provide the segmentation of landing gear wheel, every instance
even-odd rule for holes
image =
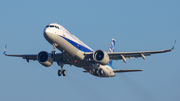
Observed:
[[[66,77],[66,70],[64,70],[62,72],[64,77],[65,75]]]
[[[103,75],[103,70],[101,68],[99,71],[100,75]]]
[[[98,73],[98,69],[95,69],[95,75],[96,75],[100,74]]]
[[[51,55],[52,54],[55,55],[56,53],[56,51],[52,51]]]
[[[61,76],[61,70],[58,70],[58,76]]]

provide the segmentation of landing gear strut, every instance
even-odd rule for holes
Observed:
[[[58,65],[61,66],[61,70],[58,70],[58,76],[61,76],[62,73],[64,77],[65,75],[66,77],[66,70],[63,70],[63,65],[62,61],[58,61]]]
[[[52,43],[53,47],[52,55],[55,55],[56,53],[56,51],[55,50],[58,45],[59,44],[54,43],[53,45]]]

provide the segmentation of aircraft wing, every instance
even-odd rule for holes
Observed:
[[[18,57],[22,57],[22,58],[27,60],[29,63],[29,60],[37,60],[37,54],[24,54],[20,55],[14,54],[3,54],[7,56]]]
[[[107,52],[108,56],[109,54],[109,59],[112,60],[121,60],[122,59],[126,64],[126,59],[129,59],[141,57],[142,57],[144,60],[146,56],[150,56],[152,54],[163,53],[172,51],[174,48],[175,42],[176,42],[175,40],[173,47],[170,49],[165,50],[151,51],[147,51],[133,52],[111,52],[113,53]],[[92,58],[93,56],[93,52],[88,52],[84,54],[86,55],[85,56],[89,58]]]
[[[118,52],[108,53],[110,60],[118,60],[123,59],[124,62],[126,62],[126,59],[129,59],[141,57],[144,59],[145,59],[145,56],[150,56],[152,54],[162,53],[169,52],[173,50],[173,47],[172,49],[166,50],[152,51],[148,51],[134,52]]]
[[[15,54],[3,54],[7,56],[18,57],[23,57],[21,58],[28,60],[26,61],[31,60],[35,60],[33,61],[37,60],[37,55],[39,54],[23,54],[19,55]],[[62,53],[56,53],[58,54],[53,55],[53,61],[57,62],[58,59],[65,59]]]
[[[3,54],[7,56],[18,57],[22,57],[24,60],[25,58],[28,63],[29,61],[30,60],[35,60],[33,61],[37,60],[37,55],[39,54],[18,54],[20,55],[16,54],[6,54],[6,47],[8,46],[5,46],[5,48],[3,52]],[[56,62],[60,61],[58,60],[63,60],[63,64],[70,64],[64,57],[62,53],[58,53],[52,56],[53,57],[53,61]],[[50,52],[49,54],[51,54]]]

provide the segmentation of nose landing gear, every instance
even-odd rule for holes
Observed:
[[[52,55],[55,55],[56,53],[56,51],[55,50],[58,45],[59,44],[54,43],[53,45],[52,43],[53,47]]]

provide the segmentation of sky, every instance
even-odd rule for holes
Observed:
[[[1,66],[0,67],[0,101],[10,101],[14,100],[21,101],[71,101],[75,100],[80,101],[94,101],[98,100],[103,101],[180,101],[180,79],[180,68],[179,53],[180,49],[179,45],[180,39],[180,0],[65,0],[31,0],[27,1],[23,0],[3,0],[0,4],[0,48],[3,53],[4,45],[7,44],[7,54],[37,54],[41,51],[51,52],[53,48],[45,39],[43,35],[43,30],[48,23],[56,23],[60,24],[94,50],[100,49],[107,51],[109,45],[112,38],[116,39],[116,43],[115,52],[122,52],[145,51],[170,49],[173,45],[173,41],[177,40],[174,51],[167,53],[157,54],[146,57],[146,61],[141,58],[133,59],[128,59],[126,64],[121,60],[112,62],[115,69],[142,69],[142,72],[126,73],[120,73],[111,78],[101,78],[93,76],[88,73],[83,73],[83,69],[73,66],[65,65],[64,68],[67,72],[66,76],[58,77],[57,72],[60,67],[55,63],[50,67],[44,67],[36,61],[31,61],[28,63],[23,58],[7,57],[0,53]]]

